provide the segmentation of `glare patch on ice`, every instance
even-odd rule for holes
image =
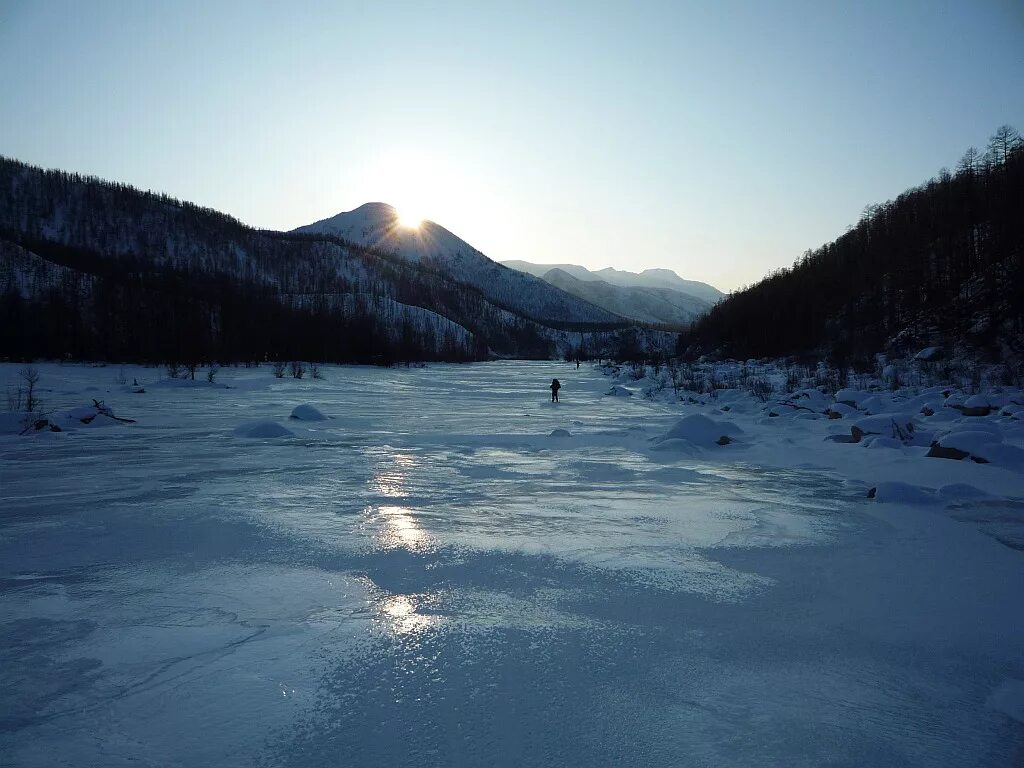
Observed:
[[[418,524],[415,511],[407,507],[395,506],[383,506],[366,509],[366,515],[375,527],[374,542],[376,548],[384,550],[403,549],[413,552],[425,552],[436,548],[436,541]]]
[[[377,602],[377,620],[390,633],[397,635],[413,635],[421,633],[439,625],[445,619],[441,615],[423,612],[424,609],[432,607],[437,600],[436,596],[425,594],[397,595],[382,595]]]

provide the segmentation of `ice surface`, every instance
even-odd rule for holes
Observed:
[[[702,406],[605,396],[610,381],[588,365],[505,362],[417,369],[325,368],[325,380],[275,379],[268,369],[221,369],[222,387],[152,387],[163,372],[126,366],[147,393],[124,392],[111,368],[40,364],[45,405],[58,414],[96,397],[135,422],[116,429],[78,430],[54,436],[0,436],[0,765],[519,766],[1014,766],[1024,750],[1019,683],[1024,678],[1021,615],[1024,561],[1011,527],[1024,516],[1022,473],[1007,467],[930,459],[914,445],[875,451],[822,441],[832,426],[822,397],[800,397],[821,419],[767,418],[765,404],[735,391]],[[742,444],[656,451],[650,439],[695,413],[742,428]],[[304,401],[336,418],[293,425],[292,438],[240,440],[234,430],[253,421],[280,425]],[[903,482],[928,498],[928,505],[869,501],[868,488],[893,489]],[[1011,418],[988,416],[971,422],[991,424],[1012,444]],[[566,384],[557,407],[545,402],[554,376]],[[17,365],[0,365],[0,389],[16,380]]]

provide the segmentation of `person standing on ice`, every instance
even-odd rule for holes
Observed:
[[[561,386],[557,378],[552,380],[550,387],[552,393],[551,397],[551,401],[557,403],[558,401],[558,392]]]

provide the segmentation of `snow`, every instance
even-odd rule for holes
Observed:
[[[323,421],[329,418],[314,406],[310,404],[302,404],[294,408],[290,414],[290,418],[305,421]]]
[[[386,203],[374,202],[298,228],[294,232],[332,235],[442,272],[452,279],[476,287],[492,302],[538,321],[610,322],[622,321],[620,317],[568,294],[538,278],[500,265],[437,223],[426,220],[416,229],[400,226],[398,211]]]
[[[1024,680],[1014,679],[1008,679],[1001,682],[999,686],[991,695],[988,700],[988,705],[1012,718],[1020,723],[1024,723]]]
[[[265,438],[263,439],[286,437],[294,437],[295,433],[274,421],[270,420],[257,420],[240,425],[235,430],[235,435],[246,438]]]
[[[731,437],[743,431],[731,422],[714,420],[708,417],[698,414],[683,417],[664,435],[664,439],[679,439],[688,441],[696,445],[707,447],[720,444],[724,438]]]
[[[1024,470],[1013,465],[927,458],[928,447],[880,434],[885,450],[825,441],[870,415],[824,416],[836,400],[813,389],[763,401],[738,387],[705,394],[649,386],[665,373],[647,371],[648,394],[608,398],[609,379],[591,365],[511,361],[415,368],[324,367],[324,380],[275,379],[268,368],[220,369],[224,387],[153,387],[162,370],[125,366],[146,394],[126,392],[111,368],[40,363],[43,407],[61,415],[95,398],[135,424],[47,435],[0,434],[0,763],[15,765],[448,765],[1013,766],[1024,751],[1020,593],[1024,587]],[[1019,422],[1007,416],[966,417],[950,407],[930,418],[905,405],[925,392],[875,392],[892,414],[913,417],[916,433],[999,435],[998,446],[1022,449]],[[239,439],[234,430],[279,429],[296,407],[311,403],[334,419],[290,423],[294,439]],[[0,390],[17,381],[18,365],[0,364]],[[565,385],[553,406],[546,386],[556,377]],[[739,442],[723,447],[713,440],[727,430]]]
[[[870,497],[874,498],[876,502],[883,503],[910,504],[928,504],[938,502],[937,498],[926,490],[910,484],[896,481],[887,481],[878,484],[874,489]]]

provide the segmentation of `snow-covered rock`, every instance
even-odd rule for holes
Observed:
[[[663,436],[663,440],[684,440],[703,447],[710,447],[716,445],[724,445],[734,442],[734,436],[743,431],[733,423],[728,421],[717,421],[700,414],[694,414],[685,417],[679,421]]]
[[[979,430],[954,430],[944,433],[933,442],[928,456],[939,459],[970,459],[981,464],[986,464],[992,461],[992,457],[1000,455],[998,447],[1002,442],[1002,435],[987,429]]]
[[[978,394],[967,398],[959,409],[960,409],[964,416],[987,416],[990,412],[992,407],[987,395]]]
[[[549,436],[557,438],[566,438],[571,437],[571,433],[567,430],[562,428],[556,428],[550,432]]]
[[[605,394],[609,396],[622,397],[630,397],[633,393],[629,390],[624,387],[617,385],[613,385],[610,390]]]
[[[861,402],[872,396],[871,393],[864,392],[848,388],[844,388],[836,392],[835,397],[836,402],[853,407],[858,407]]]
[[[235,435],[240,437],[262,439],[288,437],[294,437],[295,433],[274,421],[270,420],[260,420],[243,424],[235,429]]]
[[[968,500],[989,497],[988,493],[972,485],[964,483],[952,483],[940,487],[936,494],[947,501],[955,501]]]
[[[869,416],[859,420],[851,426],[851,433],[856,443],[868,435],[879,435],[895,439],[905,443],[912,439],[914,432],[913,416],[906,414],[884,414],[875,416]]]
[[[311,404],[303,404],[294,408],[290,414],[290,418],[305,421],[323,421],[329,418]]]
[[[937,501],[936,496],[923,488],[902,482],[894,481],[880,482],[868,491],[868,497],[879,503],[914,504],[931,504]]]

